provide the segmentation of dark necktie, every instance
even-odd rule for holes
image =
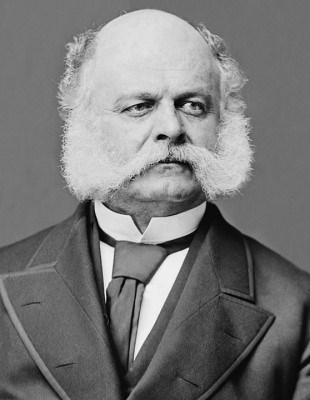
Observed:
[[[112,280],[108,286],[107,291],[107,309],[110,320],[110,329],[121,364],[125,372],[129,368],[130,364],[133,360],[136,335],[141,304],[145,286],[149,281],[168,254],[167,250],[159,246],[139,244],[124,241],[116,242],[115,250]]]
[[[139,317],[142,299],[145,286],[151,279],[168,254],[181,250],[189,246],[193,233],[178,240],[165,243],[161,245],[153,245],[141,244],[124,241],[116,242],[115,249],[112,279],[107,289],[107,309],[110,321],[110,330],[120,362],[125,372],[127,371],[134,358],[134,351]],[[105,237],[105,241],[111,243],[111,238]]]

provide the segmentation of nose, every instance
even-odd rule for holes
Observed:
[[[180,144],[185,142],[185,132],[181,117],[173,105],[161,105],[158,109],[156,114],[156,120],[154,121],[153,132],[153,137],[154,141],[159,141],[166,140],[170,142]]]

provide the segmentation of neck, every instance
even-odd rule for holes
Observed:
[[[109,208],[109,209],[120,214],[130,215],[138,229],[139,229],[142,234],[146,229],[150,221],[154,217],[164,217],[178,214],[193,208],[201,204],[206,200],[203,196],[196,199],[192,199],[182,202],[171,202],[165,201],[161,202],[153,201],[144,202],[140,201],[131,201],[119,199],[113,196],[113,197],[103,203]]]

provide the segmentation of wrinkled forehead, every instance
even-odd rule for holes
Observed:
[[[153,12],[149,11],[129,14],[116,19],[105,26],[98,35],[95,59],[95,75],[103,76],[103,72],[116,68],[120,69],[151,70],[187,71],[199,70],[211,73],[216,77],[219,73],[216,63],[209,47],[198,31],[185,21],[173,15],[161,12]]]

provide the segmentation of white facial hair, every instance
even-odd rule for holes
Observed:
[[[126,187],[132,179],[142,174],[153,165],[169,157],[175,158],[190,165],[208,200],[213,201],[221,197],[235,194],[249,179],[253,154],[248,136],[250,128],[248,119],[242,113],[225,111],[222,114],[222,121],[219,126],[217,144],[213,152],[190,144],[176,145],[168,145],[168,141],[151,142],[146,145],[132,158],[128,159],[125,149],[121,151],[110,143],[100,122],[100,118],[88,111],[83,113],[79,112],[71,115],[65,127],[63,139],[62,158],[62,173],[71,192],[81,201],[88,199],[94,199],[104,202],[118,189]]]

